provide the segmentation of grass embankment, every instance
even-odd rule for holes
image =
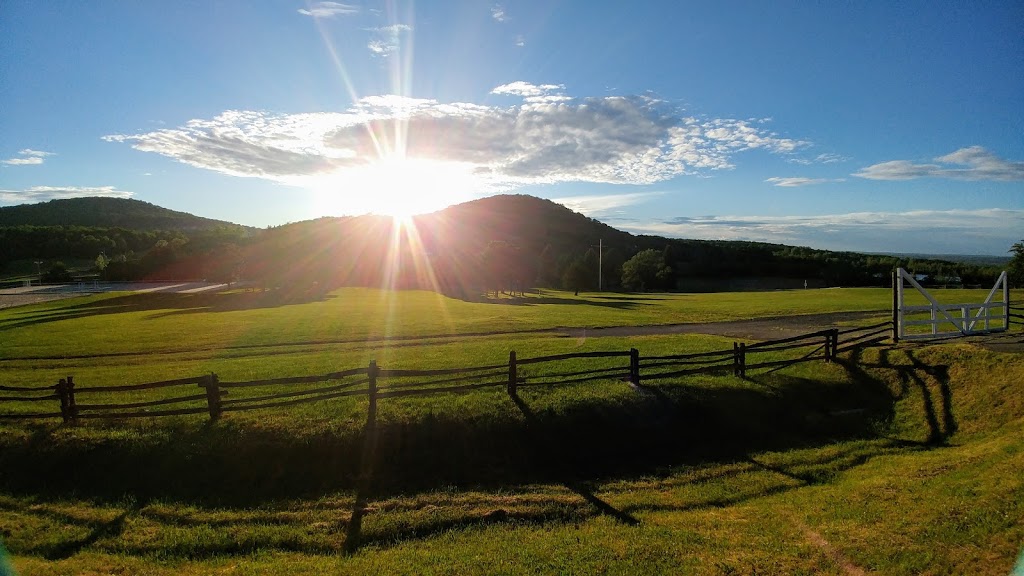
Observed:
[[[517,403],[502,391],[381,401],[381,440],[359,554],[341,554],[353,500],[365,402],[353,399],[265,412],[231,414],[211,427],[202,417],[64,427],[53,424],[8,424],[0,437],[0,533],[24,574],[47,573],[445,573],[849,573],[861,569],[889,573],[1007,573],[1024,537],[1024,432],[1024,368],[1017,355],[991,353],[967,345],[868,351],[830,365],[816,362],[742,380],[724,376],[652,382],[640,393],[619,382],[559,388],[522,388]],[[4,361],[19,382],[72,371],[78,381],[138,382],[210,370],[240,378],[324,372],[382,353],[377,342],[265,354],[195,348],[169,355],[140,352],[132,358]],[[542,334],[387,347],[390,365],[423,368],[502,361],[513,347],[523,356],[572,350],[640,348],[647,354],[722,348],[732,341],[702,336],[575,340]],[[156,310],[106,318],[108,322],[142,322]],[[51,323],[51,331],[62,331],[81,319]],[[295,313],[313,322],[317,314],[294,309]]]

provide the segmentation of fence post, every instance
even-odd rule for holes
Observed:
[[[831,356],[834,361],[838,353],[839,343],[839,328],[833,328],[831,332],[832,332],[832,351]]]
[[[895,269],[892,274],[892,339],[894,343],[899,343],[899,305],[898,282],[901,283],[902,279],[899,275],[899,269]]]
[[[734,342],[733,345],[733,372],[734,376],[739,376],[739,350],[738,343]]]
[[[58,395],[60,403],[60,411],[63,422],[66,423],[70,421],[67,384],[66,379],[61,378],[56,386],[56,391]]]
[[[630,382],[634,385],[640,385],[640,380],[639,351],[634,348],[630,348]]]
[[[376,425],[377,399],[378,389],[377,384],[378,368],[375,360],[371,360],[368,367],[368,414],[367,425],[368,429],[375,429]]]
[[[515,351],[510,351],[509,356],[508,378],[507,387],[507,393],[513,397],[517,395],[517,383],[518,379],[517,370],[517,357]]]
[[[375,360],[371,360],[368,366],[367,374],[368,378],[368,410],[359,474],[357,479],[356,494],[350,519],[346,530],[345,549],[346,553],[352,553],[359,549],[362,519],[365,514],[369,491],[372,482],[373,468],[377,442],[377,430],[376,426],[378,389],[377,384],[378,368]]]
[[[741,378],[745,378],[746,363],[745,358],[746,351],[746,347],[745,343],[740,343],[740,374]]]
[[[218,385],[219,380],[216,374],[211,372],[199,385],[205,388],[207,398],[209,414],[211,421],[217,421],[222,413],[221,404],[220,393]]]
[[[68,409],[68,415],[72,423],[77,422],[78,411],[74,391],[74,385],[73,376],[68,375],[66,379],[66,385]]]
[[[825,333],[824,352],[824,361],[827,363],[831,362],[832,358],[832,335],[830,330]]]

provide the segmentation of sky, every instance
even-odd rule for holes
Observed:
[[[344,2],[207,0],[154,2],[5,1],[0,4],[0,206],[82,196],[129,197],[197,215],[262,227],[326,216],[372,212],[405,216],[499,193],[523,193],[551,199],[625,231],[685,238],[752,240],[850,251],[1003,255],[1024,233],[1024,2],[762,2],[447,0]]]

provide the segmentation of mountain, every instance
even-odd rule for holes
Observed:
[[[655,267],[640,285],[645,288],[691,291],[836,286],[888,285],[892,269],[899,266],[937,278],[960,278],[965,285],[989,282],[999,271],[975,264],[829,251],[756,242],[664,238],[626,233],[551,201],[526,195],[497,195],[461,204],[405,222],[383,216],[325,217],[261,230],[177,212],[139,201],[103,198],[56,200],[42,204],[0,208],[0,267],[6,262],[78,258],[92,261],[102,254],[114,261],[103,273],[109,279],[145,279],[242,278],[256,281],[269,288],[280,287],[308,292],[342,286],[378,286],[431,289],[465,298],[481,294],[484,289],[573,286],[586,289],[622,287],[624,264],[643,250]]]
[[[623,264],[642,250],[655,250],[664,269],[645,287],[691,291],[801,287],[887,285],[893,268],[912,262],[905,258],[811,249],[758,242],[681,239],[629,234],[548,200],[525,195],[497,195],[457,205],[401,223],[391,218],[373,215],[318,219],[264,230],[245,250],[246,275],[269,286],[317,285],[321,288],[344,285],[434,289],[447,294],[469,296],[485,287],[567,286],[576,283],[584,289],[597,289],[599,276],[604,288],[620,287]],[[993,271],[966,264],[919,260],[913,262],[917,272],[942,275],[959,274],[965,283],[978,283]]]
[[[200,217],[188,213],[175,211],[139,200],[101,197],[86,197],[54,200],[42,203],[0,207],[0,227],[21,226],[74,226],[104,228],[122,228],[132,230],[176,230],[187,231],[210,230],[224,227],[242,229],[246,227],[228,222]]]

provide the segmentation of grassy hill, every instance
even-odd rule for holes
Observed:
[[[171,210],[147,202],[131,199],[94,197],[53,200],[41,203],[0,207],[0,227],[25,226],[70,226],[108,228],[122,228],[132,230],[209,230],[221,227],[242,228],[246,227],[228,222],[200,217],[188,213]]]

